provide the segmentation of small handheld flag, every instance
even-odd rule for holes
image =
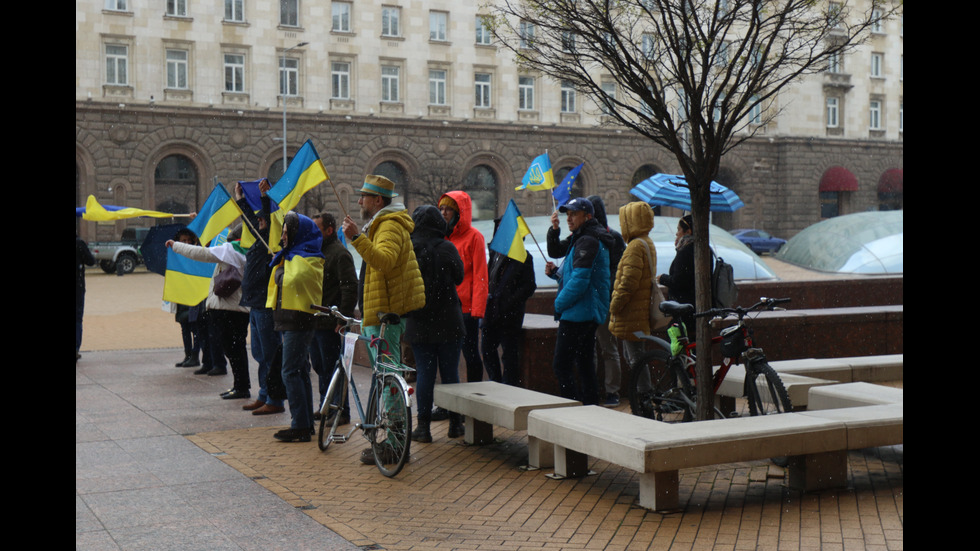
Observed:
[[[554,178],[549,157],[547,152],[534,159],[522,180],[522,186],[518,186],[515,190],[520,190],[524,189],[537,190],[550,189],[555,187]]]
[[[174,214],[128,207],[113,207],[113,210],[108,210],[99,203],[93,195],[89,195],[87,199],[85,211],[82,216],[83,220],[96,221],[112,221],[132,218],[144,216],[159,218],[169,218],[174,216]]]
[[[552,192],[557,205],[564,205],[570,198],[570,191],[579,173],[585,164],[582,163],[568,172],[565,176],[562,181]]]
[[[489,245],[489,249],[523,263],[528,255],[523,243],[523,237],[529,234],[530,230],[512,198]]]
[[[202,244],[209,242],[241,215],[238,205],[232,199],[223,186],[219,183],[215,187],[193,221],[188,224],[188,229],[195,232]]]
[[[283,175],[269,191],[267,195],[278,204],[281,209],[288,211],[295,209],[304,194],[329,178],[327,173],[313,145],[311,140],[307,140],[294,157]]]

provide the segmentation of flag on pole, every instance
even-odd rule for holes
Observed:
[[[253,212],[258,213],[262,210],[262,193],[258,186],[264,181],[268,182],[266,178],[260,178],[259,180],[251,181],[239,181],[238,183],[241,187],[246,201]],[[243,227],[241,243],[242,247],[248,249],[258,240],[247,223]],[[270,209],[270,213],[279,209],[278,205],[273,201],[269,199]]]
[[[532,191],[555,188],[554,178],[549,158],[547,153],[539,156],[532,161],[531,165],[522,180],[522,185],[514,189],[521,190],[528,189]]]
[[[193,260],[176,253],[171,249],[167,249],[167,260],[163,296],[163,300],[189,306],[194,306],[201,303],[207,297],[211,278],[214,271],[215,263],[209,263]]]
[[[267,195],[283,209],[287,211],[295,209],[304,194],[329,178],[327,173],[311,141],[307,140],[294,157],[283,175],[269,191]]]
[[[527,252],[523,242],[524,236],[529,234],[530,230],[517,207],[513,199],[511,199],[489,245],[490,249],[520,262],[524,262],[527,256]]]
[[[168,213],[128,207],[115,207],[115,210],[108,210],[99,203],[93,195],[89,195],[86,202],[85,212],[82,215],[82,219],[92,221],[113,221],[144,216],[159,218],[170,218],[174,216],[172,213]]]
[[[193,221],[186,226],[198,236],[202,244],[207,244],[240,216],[241,212],[236,202],[232,200],[225,188],[219,183],[215,187]]]
[[[565,204],[570,198],[570,191],[579,173],[585,164],[583,163],[568,172],[558,186],[553,189],[553,196],[559,206]]]

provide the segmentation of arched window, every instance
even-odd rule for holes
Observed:
[[[858,182],[856,176],[847,169],[841,166],[830,167],[822,176],[819,185],[819,192],[821,212],[821,218],[830,218],[845,214],[850,194],[858,189]]]
[[[898,210],[903,210],[903,169],[888,169],[883,173],[878,182],[877,191],[879,206],[879,211]]]
[[[166,157],[157,164],[154,174],[156,209],[164,212],[181,213],[188,213],[197,209],[197,199],[198,177],[196,166],[188,157],[178,154],[174,154]]]
[[[486,165],[479,165],[472,168],[467,174],[463,184],[463,189],[472,199],[473,221],[495,218],[497,211],[497,189],[498,179],[494,170]]]
[[[282,176],[284,172],[283,163],[282,159],[279,159],[273,162],[268,171],[267,175],[270,185],[274,185]],[[293,157],[288,157],[288,162],[292,161]]]
[[[407,179],[407,171],[399,164],[392,161],[385,161],[376,166],[372,172],[372,174],[386,177],[387,178],[396,184],[396,194],[398,191],[398,186],[405,186]]]

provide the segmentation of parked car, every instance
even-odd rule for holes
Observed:
[[[787,240],[775,237],[765,231],[756,229],[737,229],[731,230],[731,234],[757,254],[762,254],[766,252],[773,253],[777,252]]]
[[[138,265],[144,263],[139,248],[142,242],[150,228],[136,227],[130,227],[123,230],[120,241],[106,242],[92,242],[89,247],[102,270],[107,273],[116,273],[119,268],[123,274],[132,273]]]

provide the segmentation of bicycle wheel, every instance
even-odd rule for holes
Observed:
[[[332,441],[340,422],[343,402],[347,397],[348,380],[344,370],[338,361],[331,380],[323,403],[320,410],[320,421],[318,435],[318,446],[321,451],[325,451]]]
[[[664,350],[654,350],[643,353],[631,368],[632,372],[630,391],[630,403],[632,414],[656,420],[661,412],[661,407],[669,392],[677,386],[675,379],[668,365],[671,356]]]
[[[763,361],[747,366],[746,372],[745,391],[751,416],[777,414],[792,411],[790,399],[784,385],[778,375],[767,362]]]
[[[377,395],[372,397],[369,407],[368,417],[376,426],[370,437],[376,463],[381,473],[388,477],[393,477],[398,474],[407,461],[410,453],[411,412],[401,378],[394,374],[384,374]]]

